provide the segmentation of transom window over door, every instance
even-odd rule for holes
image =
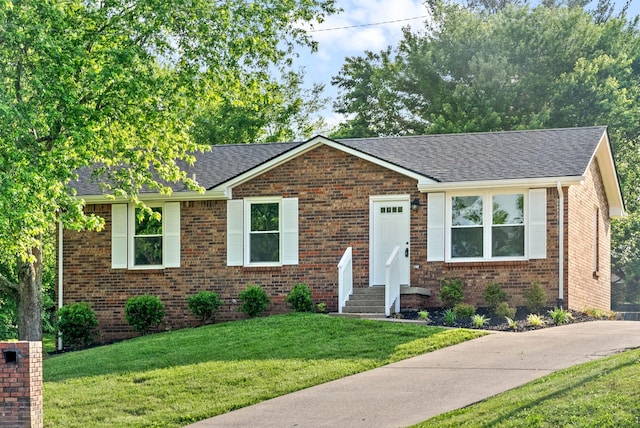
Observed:
[[[249,257],[250,263],[280,263],[280,204],[276,202],[268,203],[261,203],[250,203],[250,218]]]

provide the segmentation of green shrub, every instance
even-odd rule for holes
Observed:
[[[539,314],[541,310],[545,307],[547,302],[547,298],[546,294],[539,281],[534,281],[530,289],[526,291],[524,295],[527,309],[532,313]]]
[[[454,306],[453,310],[456,315],[457,319],[466,318],[470,318],[476,313],[475,308],[473,305],[464,303],[458,303],[458,304]]]
[[[317,312],[321,313],[325,313],[326,311],[326,303],[322,302],[321,302],[317,304],[316,307]]]
[[[313,312],[314,306],[311,297],[311,292],[307,284],[303,283],[298,283],[300,284],[295,285],[287,297],[286,300],[293,310],[297,312]]]
[[[453,308],[457,304],[462,302],[464,297],[463,289],[464,283],[459,279],[442,279],[441,283],[441,287],[439,291],[439,298],[442,302],[447,308]]]
[[[474,327],[479,328],[487,324],[490,320],[490,318],[487,318],[485,315],[475,314],[472,317],[472,323]]]
[[[428,321],[429,317],[429,312],[426,310],[421,310],[423,311],[419,311],[418,314],[419,318],[424,321]]]
[[[242,304],[239,309],[242,312],[250,317],[254,317],[265,311],[270,301],[270,299],[266,292],[258,285],[249,284],[246,289],[239,294],[239,298],[242,300]]]
[[[91,344],[96,335],[96,330],[98,322],[93,311],[88,303],[81,302],[68,305],[64,305],[57,313],[59,319],[57,324],[59,333],[60,333],[64,344],[70,347],[84,347]]]
[[[527,317],[527,322],[532,326],[538,327],[543,326],[545,322],[539,314],[530,313]]]
[[[125,307],[125,315],[127,323],[136,331],[140,332],[144,335],[148,333],[151,327],[159,325],[162,321],[165,315],[164,305],[158,297],[149,295],[141,295],[143,296],[133,297],[127,300]]]
[[[483,293],[483,296],[490,310],[494,312],[499,304],[507,301],[507,293],[502,289],[500,284],[494,283],[488,284]]]
[[[456,316],[455,312],[451,309],[447,309],[444,313],[444,321],[445,325],[454,325],[456,321]]]
[[[572,316],[570,312],[556,307],[552,310],[549,310],[548,313],[552,319],[555,325],[558,325],[570,322],[572,320]]]
[[[193,315],[201,318],[201,323],[204,324],[209,320],[213,319],[216,311],[221,307],[222,303],[217,293],[209,291],[201,291],[193,295],[188,298],[188,306]]]
[[[517,330],[518,325],[516,321],[511,318],[507,317],[505,317],[505,318],[510,329],[515,330],[513,331]]]
[[[516,308],[510,307],[507,302],[500,302],[495,309],[494,312],[498,317],[508,317],[513,319],[515,316],[516,312]]]

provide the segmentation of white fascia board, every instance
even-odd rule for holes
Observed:
[[[609,213],[610,217],[625,217],[624,202],[620,187],[610,144],[606,130],[605,130],[597,146],[587,167],[587,171],[594,159],[597,159],[600,172],[609,206]]]
[[[459,190],[513,188],[531,188],[556,187],[557,183],[561,182],[563,186],[578,185],[584,183],[584,176],[570,176],[566,177],[550,177],[500,180],[490,180],[440,183],[428,184],[418,184],[418,190],[423,193],[437,192]]]
[[[322,145],[326,145],[333,148],[349,154],[416,180],[420,183],[436,183],[436,182],[422,175],[356,150],[322,136],[316,136],[303,144],[279,156],[240,175],[233,179],[219,185],[212,189],[214,191],[220,191],[232,188],[248,181],[297,157]]]
[[[188,192],[172,192],[171,194],[151,193],[141,193],[137,195],[138,200],[146,202],[159,201],[185,201],[208,200],[224,200],[231,199],[231,193],[230,189],[219,191],[215,190],[207,191],[203,193],[190,191]],[[81,195],[76,198],[81,199],[87,204],[99,204],[103,203],[107,204],[127,202],[131,199],[120,197],[115,197],[107,195]]]

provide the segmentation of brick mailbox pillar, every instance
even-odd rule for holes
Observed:
[[[43,427],[42,366],[42,342],[0,342],[0,428]]]

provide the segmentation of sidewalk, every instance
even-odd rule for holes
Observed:
[[[466,406],[564,368],[634,348],[640,347],[640,323],[631,321],[594,321],[519,333],[499,332],[454,346],[283,396],[190,425],[195,428],[222,427],[406,427],[442,413]]]

